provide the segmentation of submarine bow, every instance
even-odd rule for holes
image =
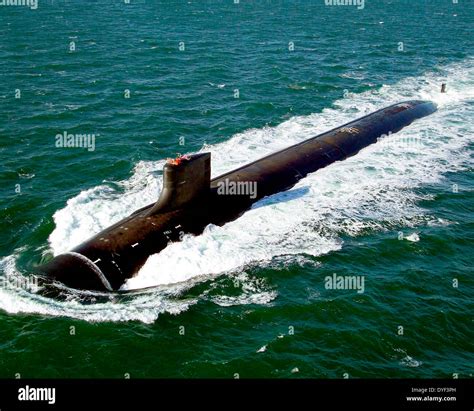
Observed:
[[[251,207],[253,203],[264,197],[290,188],[307,175],[330,164],[356,154],[363,148],[376,142],[380,138],[399,131],[413,122],[436,111],[436,104],[426,101],[408,101],[387,107],[241,167],[211,180],[211,153],[201,153],[177,158],[166,163],[163,170],[163,188],[157,202],[142,208],[117,223],[95,235],[72,250],[57,256],[38,269],[48,281],[57,281],[71,288],[90,290],[111,291],[119,290],[126,280],[134,276],[150,256],[163,250],[169,243],[181,240],[184,234],[200,234],[208,224],[222,225],[237,218]]]

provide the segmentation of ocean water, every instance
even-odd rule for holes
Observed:
[[[146,377],[379,378],[472,377],[474,360],[473,200],[474,84],[474,3],[469,0],[450,1],[366,0],[363,6],[326,6],[324,0],[276,1],[132,1],[39,0],[38,7],[0,6],[0,210],[2,225],[0,236],[0,377]],[[36,287],[24,288],[20,280],[33,280],[36,266],[158,198],[164,161],[181,153],[211,151],[214,176],[393,103],[410,99],[425,99],[437,102],[439,111],[349,159],[313,173],[289,191],[263,199],[239,219],[221,227],[209,226],[201,236],[188,236],[149,259],[138,275],[122,286],[130,293],[85,299],[76,292],[61,301],[40,296]],[[55,147],[57,133],[95,134],[95,149]],[[334,275],[364,278],[364,291],[327,289],[325,279]],[[442,82],[447,83],[447,94],[439,93]]]

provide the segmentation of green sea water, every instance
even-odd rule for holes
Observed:
[[[301,378],[472,377],[474,360],[473,200],[474,62],[474,3],[469,0],[450,1],[366,0],[363,6],[327,6],[323,0],[277,1],[124,1],[39,0],[37,8],[0,5],[0,282],[0,377],[142,377]],[[63,300],[48,299],[20,280],[33,281],[36,266],[158,198],[165,159],[181,153],[211,151],[214,176],[388,105],[413,98],[436,101],[439,111],[351,158],[315,172],[288,191],[262,200],[241,218],[222,227],[209,226],[201,236],[188,237],[149,259],[136,278],[125,284],[128,294],[89,297],[72,292]],[[94,148],[57,148],[57,134],[94,134]],[[327,289],[327,276],[356,276],[364,281],[364,289]],[[438,92],[444,81],[448,93]]]

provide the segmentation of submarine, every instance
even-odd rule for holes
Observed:
[[[437,110],[437,105],[429,101],[413,100],[392,105],[255,161],[211,180],[211,153],[201,153],[183,156],[167,161],[163,169],[163,187],[157,201],[134,212],[129,216],[100,232],[68,252],[58,255],[44,265],[37,267],[41,277],[49,284],[59,283],[72,289],[112,292],[119,291],[126,280],[136,275],[150,255],[158,253],[173,242],[180,241],[184,234],[200,235],[208,224],[223,225],[237,218],[251,208],[252,204],[267,196],[289,189],[310,173],[354,155],[367,146],[392,133],[396,133],[416,120],[431,114]]]

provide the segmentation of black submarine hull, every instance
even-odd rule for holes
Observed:
[[[150,255],[160,252],[171,242],[180,241],[184,234],[200,234],[208,224],[222,225],[237,218],[262,198],[289,189],[308,174],[355,154],[384,136],[397,132],[414,121],[436,111],[436,104],[424,101],[410,101],[390,106],[253,162],[216,178],[210,180],[210,152],[181,157],[165,164],[163,172],[163,189],[157,202],[136,211],[131,215],[99,233],[70,251],[57,256],[38,269],[49,281],[57,281],[71,288],[87,290],[114,291],[119,289],[125,281],[136,274]]]

